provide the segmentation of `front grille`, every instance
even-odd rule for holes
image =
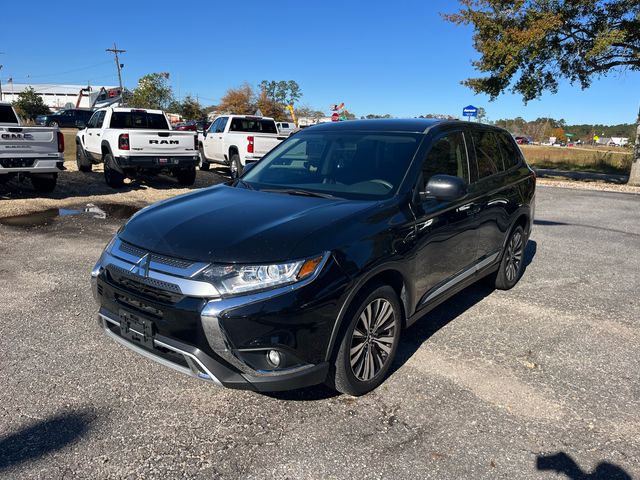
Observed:
[[[5,168],[29,168],[34,165],[35,159],[21,158],[5,158],[0,160],[0,165]]]
[[[164,303],[177,303],[182,297],[180,289],[177,285],[150,278],[139,277],[119,267],[110,264],[106,269],[109,281],[113,284],[133,293]]]
[[[162,264],[182,269],[190,268],[193,264],[193,262],[177,259],[151,253],[139,248],[121,241],[119,249],[122,251],[141,258],[145,255],[149,254],[151,261]]]

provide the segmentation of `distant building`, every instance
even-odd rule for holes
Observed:
[[[625,146],[629,144],[629,138],[625,137],[599,137],[595,144],[601,145],[616,146]]]
[[[7,102],[12,102],[18,100],[18,95],[30,87],[34,89],[42,98],[45,104],[54,110],[66,108],[89,108],[105,106],[118,102],[120,98],[120,89],[116,86],[97,86],[75,85],[41,84],[21,84],[9,82],[2,84],[2,93],[0,97],[0,101]]]

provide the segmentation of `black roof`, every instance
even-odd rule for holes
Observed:
[[[381,119],[357,120],[321,123],[312,126],[314,131],[379,131],[394,132],[423,133],[435,126],[439,127],[456,125],[475,128],[479,126],[497,129],[496,127],[479,123],[456,120],[426,119],[419,118],[412,119]]]

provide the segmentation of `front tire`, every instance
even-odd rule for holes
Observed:
[[[125,175],[121,172],[115,169],[114,166],[115,162],[113,156],[110,154],[106,154],[104,157],[104,175],[106,184],[110,187],[115,189],[123,187],[124,183]]]
[[[342,339],[334,364],[335,370],[332,384],[335,389],[343,393],[355,396],[360,396],[378,387],[384,380],[394,359],[399,343],[402,324],[402,314],[400,303],[395,292],[390,286],[385,285],[374,288],[351,312],[349,324]]]
[[[58,122],[54,121],[52,121],[48,123],[48,126],[51,127],[59,127],[59,126]]]
[[[234,180],[241,176],[243,171],[243,167],[240,161],[240,156],[235,152],[231,157],[230,164],[231,178]]]
[[[57,175],[55,172],[50,174],[33,174],[31,177],[31,182],[34,189],[39,192],[46,193],[51,193],[55,189],[57,181]]]
[[[76,161],[78,170],[86,173],[91,172],[92,168],[92,163],[88,159],[86,153],[83,148],[81,144],[77,143],[76,146]]]
[[[513,230],[507,242],[500,265],[495,277],[495,289],[506,290],[513,288],[522,276],[524,269],[524,255],[526,240],[522,226],[516,226]]]

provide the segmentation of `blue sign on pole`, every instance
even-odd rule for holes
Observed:
[[[470,105],[469,105],[463,108],[463,116],[472,117],[476,117],[478,112],[478,108],[474,106]]]

